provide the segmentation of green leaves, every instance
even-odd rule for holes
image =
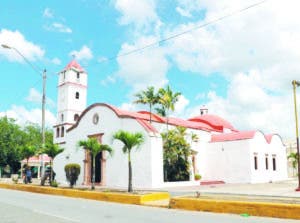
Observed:
[[[83,149],[90,151],[93,157],[95,157],[99,152],[106,151],[110,153],[111,154],[113,150],[112,149],[112,148],[107,145],[100,144],[96,138],[90,138],[87,140],[85,140],[79,141],[78,145],[83,147]]]
[[[163,152],[164,166],[164,177],[165,181],[180,181],[189,180],[189,170],[190,166],[188,160],[188,159],[192,152],[190,145],[185,139],[186,133],[186,128],[182,127],[178,127],[175,129],[170,130],[166,133],[162,133],[163,142],[163,146],[164,154]]]
[[[123,148],[123,152],[126,153],[130,152],[133,147],[137,147],[137,148],[144,142],[144,138],[143,134],[138,132],[136,133],[131,133],[126,131],[120,130],[114,134],[113,137],[113,138],[118,140],[122,142],[124,144]]]

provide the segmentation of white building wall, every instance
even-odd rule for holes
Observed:
[[[250,173],[249,150],[249,140],[239,140],[237,141],[231,141],[210,143],[207,148],[206,155],[206,168],[203,174],[203,180],[212,181],[218,180],[223,181],[227,183],[250,183]]]
[[[271,177],[271,181],[278,181],[285,180],[288,178],[287,159],[286,148],[283,144],[281,139],[278,135],[274,135],[269,146],[271,151],[272,151],[272,157],[275,153],[276,155],[275,159],[276,161],[276,168],[275,172],[273,169],[272,162],[271,160],[270,171],[272,171]]]
[[[280,137],[274,135],[270,144],[267,143],[264,136],[261,132],[257,132],[252,140],[251,145],[250,160],[251,158],[251,183],[260,183],[276,181],[285,180],[287,179],[287,169],[286,160],[287,162],[285,148],[281,141]],[[254,158],[255,154],[257,157],[257,161],[258,163],[257,170],[255,170],[254,165]],[[273,170],[273,162],[272,160],[275,156],[276,164],[276,170]],[[266,162],[266,156],[268,160],[268,167],[267,169]]]
[[[83,164],[84,154],[83,149],[77,147],[77,142],[80,140],[86,140],[89,135],[104,133],[101,143],[110,145],[114,151],[112,156],[107,156],[106,165],[106,185],[113,187],[127,187],[128,183],[128,162],[127,155],[123,154],[122,149],[123,146],[121,142],[112,139],[113,134],[120,129],[132,132],[142,132],[145,138],[145,141],[137,151],[134,147],[131,154],[133,174],[133,187],[142,188],[149,188],[161,185],[163,181],[162,174],[157,170],[162,169],[162,160],[158,157],[162,157],[161,142],[160,137],[149,137],[149,134],[136,120],[128,118],[120,118],[109,108],[105,106],[96,106],[87,112],[82,118],[76,128],[67,133],[66,142],[67,142],[65,151],[55,159],[56,166],[54,167],[57,172],[62,172],[63,168],[67,161],[77,163],[81,165],[81,174],[78,182],[80,185],[83,181],[84,162]],[[92,122],[94,114],[99,114],[99,123],[96,125]],[[60,181],[65,181],[65,176],[62,174],[56,177]],[[68,160],[63,158],[69,156]],[[154,162],[156,166],[152,166]]]

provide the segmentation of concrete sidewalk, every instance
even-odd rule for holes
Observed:
[[[175,187],[159,188],[158,191],[166,191],[170,192],[171,196],[195,195],[199,194],[199,193],[203,195],[208,194],[212,194],[237,195],[267,197],[265,198],[271,197],[276,198],[276,197],[280,198],[284,198],[295,199],[300,200],[300,192],[294,191],[298,186],[298,179],[289,179],[289,180],[278,182],[269,183],[253,184],[215,184],[209,185],[189,186]]]

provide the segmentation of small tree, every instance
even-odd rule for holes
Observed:
[[[132,192],[133,191],[132,186],[132,172],[131,155],[131,151],[133,147],[139,148],[139,147],[144,141],[144,135],[143,137],[142,133],[136,132],[138,133],[131,133],[126,131],[120,130],[114,134],[113,137],[113,138],[118,140],[122,142],[124,144],[122,149],[124,154],[128,153],[128,192]]]
[[[73,188],[73,187],[76,183],[77,180],[80,173],[80,165],[75,163],[71,163],[66,165],[65,166],[65,171],[67,180],[70,184],[70,187]]]
[[[42,149],[41,150],[41,154],[46,154],[51,158],[50,161],[50,182],[52,181],[53,177],[53,170],[52,166],[53,160],[59,153],[63,152],[64,149],[59,147],[57,144],[49,143],[47,143],[45,147]]]
[[[164,173],[164,181],[182,181],[189,180],[189,173],[190,165],[188,159],[192,152],[190,145],[185,139],[186,133],[186,128],[182,127],[176,127],[176,129],[172,129],[165,133],[162,133],[163,143],[163,151]]]
[[[107,145],[101,144],[100,144],[96,138],[90,138],[87,140],[83,140],[78,142],[79,146],[82,146],[85,150],[89,151],[91,155],[91,159],[93,160],[92,175],[92,184],[91,189],[94,190],[95,188],[95,159],[98,153],[105,151],[109,152],[111,154],[113,150],[112,149],[112,148]]]
[[[290,161],[291,159],[293,170],[294,173],[296,169],[297,169],[298,163],[298,154],[293,152],[292,152],[287,156],[289,157],[287,157]]]

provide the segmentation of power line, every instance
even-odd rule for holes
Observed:
[[[269,0],[265,0],[261,1],[243,8],[232,12],[225,15],[216,19],[210,21],[198,26],[196,26],[192,28],[182,32],[165,38],[152,43],[139,48],[137,48],[131,51],[126,52],[122,54],[116,55],[118,56],[111,57],[103,61],[108,61],[115,60],[115,59],[139,52],[151,47],[153,47],[160,44],[183,35],[194,31],[195,30],[203,28],[212,24],[216,23],[229,17],[231,17],[237,14],[240,14],[245,11],[258,6],[264,3]]]

